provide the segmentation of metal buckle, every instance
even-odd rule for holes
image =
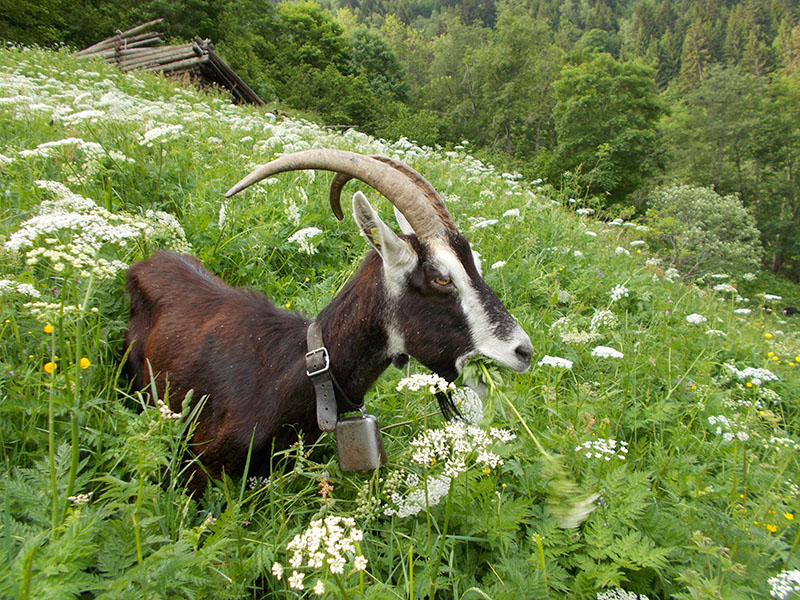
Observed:
[[[330,366],[330,360],[327,348],[323,346],[307,353],[306,352],[307,374],[308,377],[312,377],[327,372]],[[314,371],[309,371],[310,363],[320,352],[324,361],[324,366]]]

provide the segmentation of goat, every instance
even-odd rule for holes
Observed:
[[[315,319],[330,356],[330,371],[338,383],[338,413],[362,406],[364,395],[391,362],[401,362],[409,355],[450,382],[456,378],[469,357],[481,354],[521,373],[529,368],[533,350],[530,339],[482,278],[468,242],[457,230],[440,196],[420,174],[397,160],[323,148],[292,153],[259,167],[228,191],[226,198],[265,178],[286,171],[313,169],[335,171],[330,190],[331,209],[341,220],[340,193],[347,180],[358,178],[392,201],[403,235],[398,235],[384,223],[360,191],[352,195],[354,218],[372,248],[358,271]],[[190,487],[202,491],[209,477],[242,475],[252,442],[249,475],[265,475],[269,471],[271,452],[287,448],[302,434],[306,440],[316,440],[321,433],[316,417],[315,393],[306,368],[308,318],[282,310],[254,292],[231,288],[206,270],[196,258],[159,251],[146,260],[134,263],[126,272],[131,312],[125,339],[129,370],[137,387],[148,390],[152,376],[160,396],[168,385],[170,406],[177,412],[187,391],[194,390],[194,398],[207,397],[191,441],[204,469],[195,468]]]

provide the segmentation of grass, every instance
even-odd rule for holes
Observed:
[[[771,593],[770,577],[798,569],[798,431],[800,335],[796,321],[761,306],[800,305],[799,290],[762,274],[676,282],[647,247],[633,244],[640,232],[579,217],[547,186],[502,173],[470,156],[468,147],[433,149],[376,140],[354,132],[332,133],[306,121],[284,119],[155,77],[123,74],[64,53],[8,49],[0,53],[0,362],[0,596],[11,598],[257,598],[314,596],[321,585],[329,596],[374,598],[635,598],[764,598]],[[530,373],[516,374],[476,361],[465,374],[487,386],[476,426],[447,426],[435,412],[435,399],[425,391],[396,390],[401,378],[425,371],[418,366],[386,371],[366,401],[381,423],[390,464],[376,473],[356,474],[338,471],[333,437],[286,451],[294,466],[265,480],[224,480],[197,499],[185,495],[182,458],[193,416],[188,406],[178,418],[138,392],[122,376],[122,343],[127,317],[123,267],[162,246],[191,252],[230,284],[258,289],[281,305],[313,316],[326,304],[356,269],[367,248],[350,217],[338,223],[327,209],[327,174],[285,173],[225,202],[223,193],[253,167],[282,153],[314,146],[393,155],[422,172],[445,197],[456,222],[483,257],[485,278],[530,335],[537,353]],[[344,564],[314,566],[305,542],[315,536],[342,542],[327,558]],[[306,253],[289,236],[312,225],[323,231],[310,239],[316,252]],[[570,360],[571,368],[536,364],[547,356]],[[364,188],[388,221],[389,205]],[[597,346],[611,347],[624,357],[598,356]],[[720,282],[735,283],[736,292],[713,291]],[[707,319],[694,325],[685,318],[694,313]],[[297,551],[303,566],[289,564]]]

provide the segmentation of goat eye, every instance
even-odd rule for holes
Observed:
[[[442,275],[443,276],[436,277],[432,280],[438,285],[443,286],[447,286],[451,284],[451,280],[449,277]]]

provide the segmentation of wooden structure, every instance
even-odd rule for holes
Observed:
[[[215,84],[228,89],[237,103],[247,103],[263,105],[264,101],[215,53],[213,43],[209,40],[196,37],[194,42],[181,45],[162,45],[161,33],[147,31],[164,20],[156,19],[125,31],[119,31],[113,36],[77,52],[78,57],[99,57],[127,72],[135,69],[174,75],[186,75],[204,85]]]

